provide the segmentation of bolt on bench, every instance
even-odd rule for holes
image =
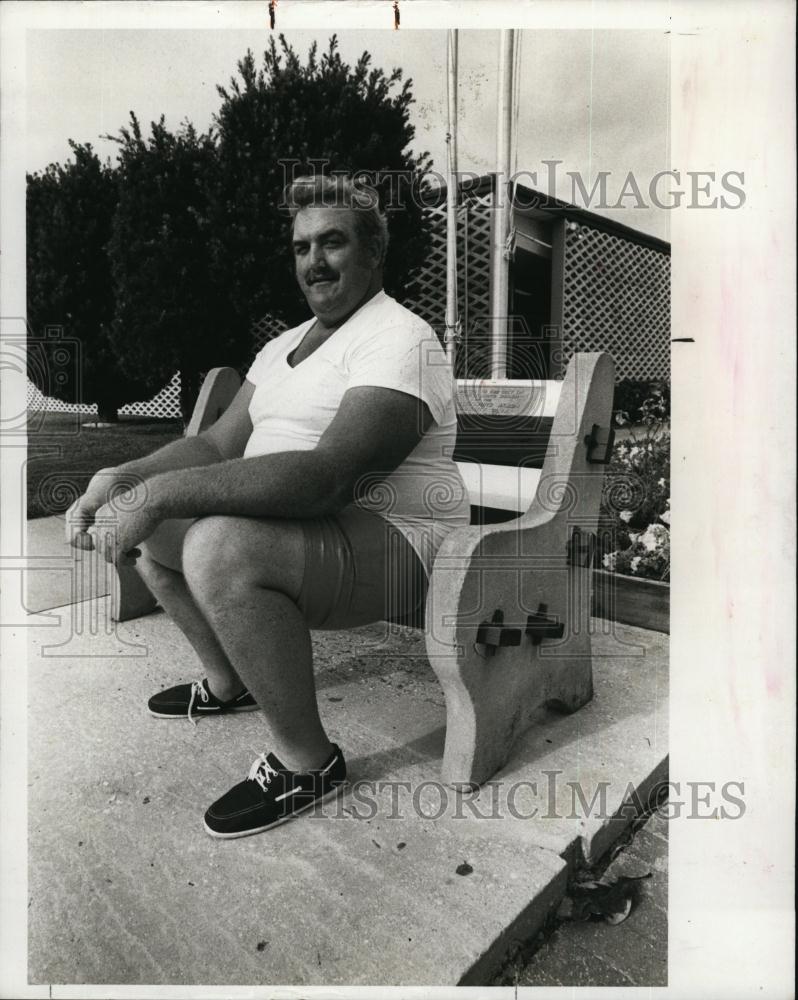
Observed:
[[[592,563],[605,468],[612,449],[611,413],[615,364],[606,353],[581,353],[571,359],[563,381],[457,380],[458,436],[454,455],[469,492],[472,506],[472,525],[453,530],[438,550],[423,618],[398,622],[425,629],[427,655],[444,691],[447,719],[442,778],[452,785],[481,785],[508,761],[515,741],[542,705],[570,713],[592,699],[592,674],[590,625]],[[241,380],[233,368],[217,368],[207,373],[186,435],[196,435],[214,423],[234,398]],[[118,571],[113,603],[115,620],[124,621],[152,611],[156,603],[132,566]]]

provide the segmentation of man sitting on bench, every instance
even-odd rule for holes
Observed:
[[[223,714],[260,708],[266,716],[272,750],[255,760],[247,777],[208,808],[204,828],[213,837],[232,838],[260,832],[286,820],[336,792],[346,777],[344,755],[328,738],[318,714],[309,629],[343,629],[408,616],[422,607],[435,553],[451,529],[469,523],[469,498],[452,456],[456,432],[453,375],[445,354],[430,326],[385,293],[381,281],[389,232],[374,191],[347,178],[299,178],[288,191],[297,279],[314,317],[272,340],[259,352],[230,408],[202,434],[173,442],[150,456],[97,474],[66,520],[73,544],[86,543],[85,531],[106,560],[120,564],[132,561],[163,608],[181,629],[201,660],[205,679],[164,690],[149,699],[150,713],[163,719]],[[109,487],[140,476],[140,484],[109,508]]]

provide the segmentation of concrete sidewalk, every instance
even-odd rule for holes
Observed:
[[[594,702],[568,718],[543,712],[517,747],[510,765],[476,795],[462,797],[437,783],[445,729],[443,695],[425,657],[422,633],[374,626],[349,632],[313,634],[320,702],[327,729],[348,755],[350,788],[325,809],[262,835],[228,842],[209,839],[201,827],[205,807],[246,773],[253,757],[269,746],[269,733],[259,713],[189,722],[155,720],[146,713],[146,700],[155,690],[198,676],[198,664],[184,639],[161,612],[117,627],[108,621],[107,597],[97,597],[30,619],[29,696],[29,976],[32,983],[223,984],[486,984],[517,944],[534,936],[565,894],[569,874],[585,857],[593,861],[621,835],[631,817],[616,814],[635,791],[642,798],[665,775],[667,727],[667,636],[622,626],[596,637]],[[568,781],[578,785],[591,809],[582,809]]]

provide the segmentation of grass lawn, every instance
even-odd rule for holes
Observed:
[[[182,422],[178,419],[122,418],[118,424],[99,427],[88,426],[98,419],[90,415],[31,412],[28,419],[27,508],[29,519],[63,513],[85,489],[91,477],[97,470],[143,456],[182,436]]]

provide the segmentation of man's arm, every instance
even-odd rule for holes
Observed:
[[[426,404],[416,397],[391,389],[362,386],[347,390],[335,417],[314,450],[279,453],[245,459],[232,458],[207,468],[184,468],[156,475],[148,481],[148,500],[160,518],[190,518],[217,514],[298,518],[317,517],[338,512],[351,501],[358,481],[368,475],[388,475],[407,457],[433,422]]]

